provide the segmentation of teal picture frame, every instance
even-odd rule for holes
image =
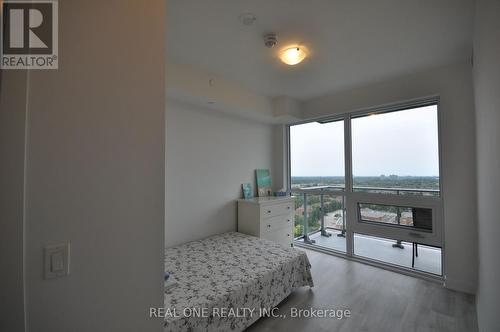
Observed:
[[[271,196],[272,192],[272,185],[270,173],[269,169],[256,169],[255,172],[256,176],[257,188],[258,196],[261,197]]]

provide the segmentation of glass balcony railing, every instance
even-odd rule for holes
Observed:
[[[303,243],[329,247],[338,250],[345,251],[346,212],[345,201],[345,187],[338,185],[326,185],[309,187],[292,188],[292,193],[295,198],[294,233],[295,240]],[[402,227],[416,227],[424,229],[429,229],[426,225],[415,225],[413,220],[415,213],[426,212],[402,206],[390,206],[371,204],[358,204],[358,210],[363,221],[392,224]],[[380,193],[398,195],[418,195],[439,197],[439,190],[429,189],[394,188],[366,187],[358,186],[353,188],[353,192]],[[345,239],[338,239],[330,238],[333,234]],[[395,246],[402,246],[398,240]]]
[[[426,196],[440,196],[440,189],[432,189],[410,188],[394,188],[376,187],[358,186],[354,186],[353,189],[354,192],[358,192],[373,193],[382,194],[403,195]]]
[[[292,190],[292,192],[295,197],[295,221],[294,236],[296,240],[303,239],[304,243],[314,244],[315,240],[311,239],[311,235],[318,233],[325,237],[329,237],[333,234],[327,230],[336,231],[339,236],[345,237],[345,197],[343,194],[343,188],[328,186],[323,186],[319,187],[311,187]]]

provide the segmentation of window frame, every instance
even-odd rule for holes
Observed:
[[[293,195],[291,184],[291,164],[290,127],[301,124],[312,122],[326,122],[344,120],[344,134],[345,188],[339,194],[345,196],[346,222],[346,253],[339,255],[380,265],[380,262],[370,262],[370,259],[354,256],[353,233],[359,233],[387,238],[392,237],[408,242],[416,242],[441,248],[441,267],[442,275],[440,279],[445,278],[445,255],[444,232],[445,226],[443,201],[444,197],[442,159],[442,147],[440,98],[437,94],[432,96],[367,108],[294,122],[286,125],[286,136],[285,140],[287,157],[285,168],[287,193]],[[380,193],[360,192],[353,190],[352,157],[352,142],[351,123],[352,119],[374,114],[388,113],[423,107],[436,105],[437,110],[439,190],[439,195],[432,196],[397,195],[389,193]],[[432,209],[433,221],[432,232],[416,230],[388,225],[370,224],[362,221],[358,214],[358,204],[371,204],[394,205],[428,208]],[[422,275],[421,271],[405,271],[413,275]]]

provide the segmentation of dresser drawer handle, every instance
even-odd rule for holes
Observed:
[[[271,213],[271,210],[268,210],[267,213]]]

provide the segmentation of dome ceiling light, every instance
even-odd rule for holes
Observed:
[[[281,50],[278,55],[281,61],[286,64],[291,66],[296,65],[303,61],[308,55],[308,51],[304,46],[300,46],[295,44],[296,45],[291,45]],[[278,43],[277,34],[273,32],[265,33],[263,37],[264,39],[264,45],[269,48],[274,48]]]
[[[303,47],[297,46],[293,46],[295,47],[290,47],[285,49],[281,51],[280,56],[281,61],[286,64],[289,65],[296,65],[303,61],[307,56],[307,52]]]

